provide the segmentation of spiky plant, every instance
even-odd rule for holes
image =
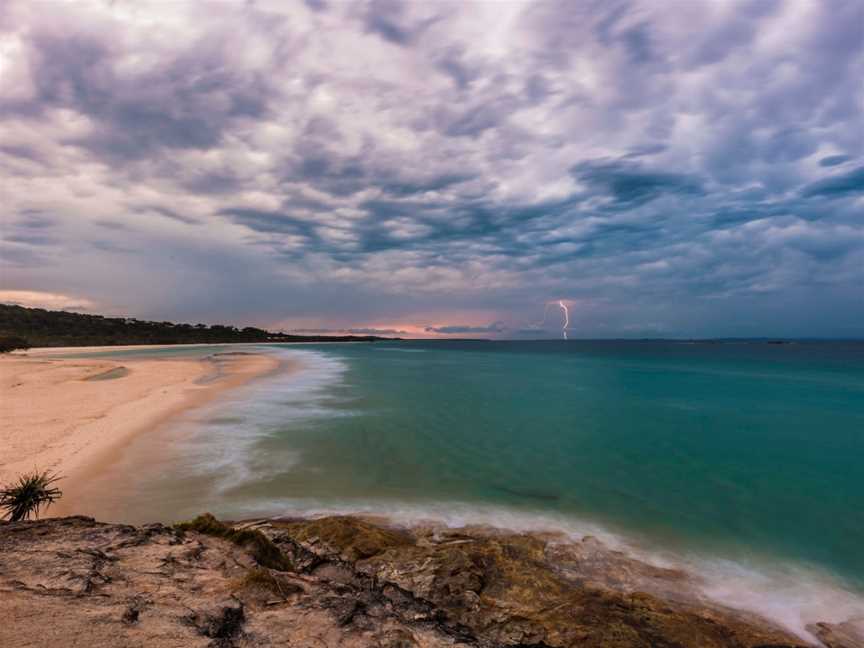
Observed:
[[[11,522],[25,520],[33,516],[37,518],[42,507],[48,507],[62,496],[62,490],[52,485],[62,478],[49,471],[40,472],[34,469],[33,471],[19,476],[17,482],[0,489],[0,509],[6,510],[3,517],[8,517]]]

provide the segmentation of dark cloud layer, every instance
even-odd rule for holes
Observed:
[[[344,329],[322,328],[302,328],[294,329],[290,332],[299,334],[326,335],[360,335],[391,336],[411,335],[408,331],[396,329],[389,329],[371,328],[368,327],[364,328],[348,328]]]
[[[44,292],[143,317],[220,320],[307,330],[404,335],[560,335],[559,329],[534,325],[548,302],[563,299],[571,306],[571,335],[864,335],[864,118],[864,6],[859,1],[751,0],[658,3],[645,0],[487,3],[307,0],[295,3],[212,4],[204,14],[188,3],[56,3],[49,12],[28,1],[0,6],[0,172],[2,176],[2,290]]]
[[[449,335],[454,334],[494,334],[506,332],[507,328],[503,322],[496,322],[486,326],[455,325],[451,325],[432,327],[434,326],[425,327],[425,332],[430,333],[445,334]]]
[[[831,177],[812,184],[805,188],[803,192],[805,196],[815,196],[840,197],[851,194],[864,194],[864,165],[848,173]]]

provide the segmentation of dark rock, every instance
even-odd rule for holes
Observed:
[[[337,622],[341,627],[350,624],[356,615],[362,608],[362,604],[356,598],[345,596],[347,597],[335,597],[328,599],[324,602],[324,606],[330,609],[333,613]]]
[[[239,601],[231,599],[194,612],[189,615],[188,620],[197,630],[199,634],[210,638],[224,641],[233,639],[241,633],[245,619],[244,605]]]
[[[418,644],[414,636],[410,631],[403,629],[395,629],[381,634],[378,638],[377,648],[418,648]]]
[[[135,625],[140,619],[140,614],[149,603],[151,602],[147,599],[139,596],[132,599],[122,614],[121,621],[126,625]]]
[[[122,621],[124,624],[131,625],[137,623],[139,619],[140,614],[140,610],[133,606],[129,606],[124,612],[122,617]]]

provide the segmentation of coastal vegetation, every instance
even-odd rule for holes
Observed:
[[[148,344],[293,342],[370,341],[382,339],[374,336],[340,336],[296,335],[273,332],[253,327],[238,328],[234,326],[218,324],[214,325],[148,321],[131,318],[114,318],[98,315],[30,308],[8,304],[0,304],[0,339],[8,341],[7,345],[12,344],[24,344],[13,348],[64,346],[91,346]],[[0,352],[13,349],[4,349],[0,344]]]
[[[266,591],[281,598],[281,602],[286,600],[290,596],[304,591],[301,586],[278,571],[259,567],[255,567],[246,571],[244,575],[235,581],[235,590],[241,590],[257,589]]]
[[[25,350],[31,347],[30,346],[29,342],[23,338],[16,336],[2,336],[0,339],[0,353],[7,353],[16,350]]]
[[[62,496],[62,491],[54,485],[61,477],[49,471],[33,471],[20,475],[17,481],[0,489],[0,509],[5,511],[4,517],[8,517],[9,521],[14,522],[26,520],[32,517],[38,517],[40,509],[47,508]]]
[[[281,570],[292,570],[292,564],[272,542],[260,531],[249,529],[236,529],[219,521],[211,513],[205,513],[188,522],[178,524],[174,527],[180,532],[193,531],[210,536],[224,539],[247,550],[260,566]]]

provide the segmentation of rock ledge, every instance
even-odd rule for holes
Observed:
[[[420,648],[466,647],[713,648],[798,648],[809,644],[760,618],[700,601],[686,574],[647,565],[607,548],[591,537],[579,542],[488,529],[394,528],[359,517],[253,521],[228,527],[207,516],[181,529],[160,525],[134,526],[99,523],[89,518],[73,517],[0,525],[0,646],[7,648],[52,646],[85,647],[243,647],[250,646]],[[819,637],[831,648],[855,648],[853,632],[820,624]]]

